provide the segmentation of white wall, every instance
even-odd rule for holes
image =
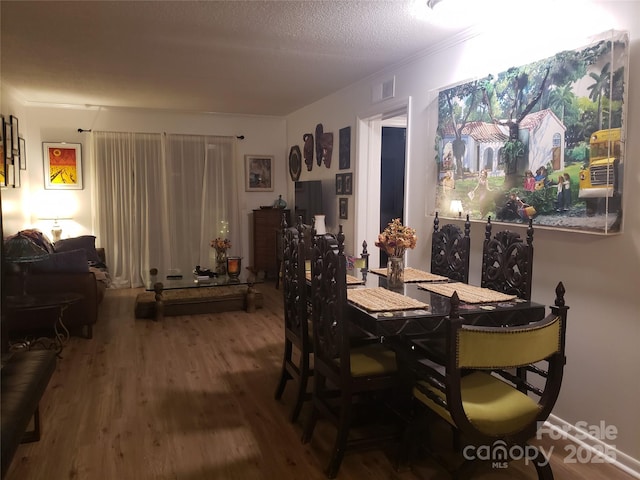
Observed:
[[[22,106],[7,94],[3,96],[3,115],[13,114],[19,117],[21,134],[25,137],[27,154],[27,170],[23,172],[23,183],[20,189],[6,189],[2,190],[4,231],[5,236],[33,225],[48,233],[49,223],[36,220],[38,207],[45,203],[66,203],[73,212],[73,222],[64,221],[63,237],[93,233],[91,184],[93,161],[90,155],[89,133],[78,133],[79,128],[105,131],[154,132],[232,136],[244,135],[244,140],[237,140],[236,155],[239,169],[238,188],[240,192],[241,236],[243,245],[233,248],[233,253],[242,255],[245,259],[243,264],[249,266],[252,262],[252,210],[264,205],[272,205],[281,193],[285,199],[287,188],[285,166],[285,120],[279,117],[242,116],[207,114],[196,114],[118,109],[63,108]],[[44,190],[42,142],[59,142],[82,143],[84,189],[72,191]],[[273,155],[275,159],[274,192],[244,192],[244,158],[245,154]],[[101,245],[99,237],[97,243],[106,248],[109,255],[109,245]]]
[[[640,218],[637,207],[636,192],[640,191],[640,137],[633,133],[640,131],[640,2],[604,2],[605,11],[584,9],[585,18],[597,19],[598,27],[591,26],[590,34],[595,35],[612,28],[629,31],[631,36],[627,120],[628,137],[625,173],[626,207],[623,234],[610,237],[537,229],[534,238],[533,301],[551,305],[557,281],[563,281],[567,291],[566,300],[570,307],[568,323],[567,365],[562,392],[553,414],[573,425],[580,421],[596,426],[601,421],[618,428],[617,439],[607,442],[618,449],[620,459],[640,472],[640,414],[636,405],[640,392]],[[322,122],[326,131],[336,131],[346,125],[357,126],[356,118],[384,112],[410,98],[407,186],[408,208],[405,222],[418,230],[419,247],[408,253],[408,265],[429,269],[431,216],[435,203],[434,120],[430,106],[437,91],[442,87],[548,56],[559,51],[580,46],[580,35],[559,37],[567,31],[537,24],[537,34],[526,35],[524,24],[518,23],[521,30],[513,32],[500,31],[498,37],[480,35],[432,54],[403,63],[287,116],[287,141],[289,145],[300,144],[304,133]],[[479,284],[484,223],[473,223],[470,283]],[[372,102],[371,88],[396,75],[395,98],[378,104]],[[354,251],[355,213],[350,204],[349,219],[346,223],[347,251]],[[303,172],[301,179],[324,178],[338,173],[337,165],[329,170],[315,166],[311,173]],[[360,208],[366,209],[368,198],[360,198]],[[585,24],[579,18],[572,18],[570,24]],[[361,150],[351,157],[353,165]],[[352,142],[352,148],[360,142],[356,137]],[[373,247],[373,238],[367,238],[369,245]]]

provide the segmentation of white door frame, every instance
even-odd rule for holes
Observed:
[[[402,114],[406,114],[407,120],[405,167],[405,187],[404,210],[406,216],[409,195],[407,189],[410,170],[410,142],[411,96],[378,105],[358,115],[356,119],[356,168],[357,190],[358,194],[355,200],[355,251],[360,252],[363,241],[367,240],[369,255],[369,264],[378,266],[379,262],[379,249],[374,246],[379,233],[380,211],[380,185],[382,128],[385,119]]]

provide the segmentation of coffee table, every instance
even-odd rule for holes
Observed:
[[[261,308],[263,304],[263,295],[253,286],[258,282],[254,274],[248,271],[242,272],[238,278],[232,278],[226,275],[221,275],[200,280],[189,270],[182,270],[182,275],[178,278],[175,271],[161,273],[152,269],[144,278],[145,292],[139,294],[136,299],[135,314],[137,318],[152,318],[157,321],[161,320],[164,316],[189,315],[220,312],[234,310],[245,310],[249,312],[254,312],[256,308]]]

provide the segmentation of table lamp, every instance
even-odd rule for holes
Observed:
[[[11,263],[15,263],[19,265],[22,278],[23,290],[23,295],[26,296],[26,286],[29,267],[31,263],[44,259],[49,255],[44,249],[33,242],[26,236],[18,232],[17,234],[9,238],[5,243],[4,256],[7,261]]]
[[[47,217],[39,217],[40,220],[53,220],[52,230],[51,228],[52,241],[55,243],[61,239],[62,231],[62,227],[59,222],[61,220],[71,220],[71,217],[49,216]]]
[[[461,200],[451,200],[450,207],[450,211],[454,213],[457,213],[459,217],[461,217],[463,209],[462,202]]]

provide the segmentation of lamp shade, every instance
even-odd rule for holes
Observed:
[[[46,258],[49,254],[42,248],[20,233],[19,233],[6,240],[5,245],[4,255],[7,261],[14,263],[31,263]]]

